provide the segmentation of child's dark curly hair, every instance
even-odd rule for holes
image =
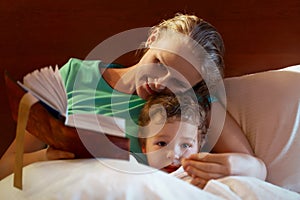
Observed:
[[[161,124],[165,122],[171,122],[177,120],[185,121],[194,125],[198,126],[199,137],[199,141],[202,142],[204,137],[207,132],[206,124],[207,124],[206,112],[204,108],[195,100],[189,95],[185,94],[186,95],[161,94],[156,95],[152,96],[148,99],[140,113],[138,123],[140,127],[147,126],[151,121],[157,124]],[[140,129],[139,134],[139,140],[141,145],[145,142],[145,138],[147,138],[147,133],[144,133],[142,129]]]

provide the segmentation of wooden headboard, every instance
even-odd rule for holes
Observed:
[[[278,1],[280,0],[266,1],[253,0],[244,2],[237,0],[226,1],[220,0],[191,0],[187,1],[167,0],[162,1],[154,0],[114,0],[71,0],[57,1],[47,0],[17,1],[1,0],[0,5],[1,18],[0,47],[1,91],[5,91],[3,75],[6,68],[16,79],[21,79],[25,74],[35,69],[48,65],[63,65],[71,56],[84,59],[91,50],[102,41],[113,35],[129,29],[152,26],[156,24],[165,18],[173,17],[178,12],[198,15],[215,26],[223,36],[226,48],[225,62],[226,66],[225,76],[236,76],[271,69],[275,69],[300,63],[300,1],[296,0]],[[11,118],[6,96],[2,95],[1,100],[0,125],[0,157],[14,137],[15,125]]]

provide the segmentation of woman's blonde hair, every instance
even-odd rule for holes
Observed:
[[[177,32],[188,36],[200,45],[207,53],[209,57],[214,63],[217,67],[222,76],[223,74],[224,66],[224,62],[223,58],[225,50],[223,40],[221,36],[218,32],[215,27],[210,24],[197,16],[193,15],[182,14],[178,13],[173,18],[163,21],[157,25],[152,27],[149,34],[149,38],[154,33],[158,34],[164,30],[173,30]]]
[[[157,42],[160,38],[160,34],[170,30],[187,36],[192,39],[194,44],[196,44],[195,52],[200,55],[204,52],[204,56],[200,57],[200,66],[196,66],[201,75],[204,80],[201,81],[193,87],[194,92],[199,96],[203,97],[202,98],[201,102],[199,102],[206,111],[210,110],[210,106],[211,102],[210,93],[215,91],[215,86],[223,77],[225,67],[223,58],[225,51],[223,40],[221,36],[213,25],[194,15],[182,14],[178,13],[172,18],[163,21],[150,29],[148,40],[145,44],[146,50],[150,46],[149,42],[151,42],[151,38],[154,34]]]

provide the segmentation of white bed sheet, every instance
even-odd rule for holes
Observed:
[[[120,160],[100,159],[102,160],[90,159],[82,159],[78,160],[65,160],[38,162],[30,165],[24,168],[23,191],[13,187],[13,174],[0,181],[0,195],[1,199],[28,199],[32,200],[55,199],[71,200],[88,199],[168,199],[207,199],[211,200],[218,199],[226,199],[230,200],[241,199],[296,199],[300,199],[300,195],[296,193],[257,179],[248,177],[228,177],[223,179],[210,181],[203,191],[195,187],[188,183],[163,172],[154,169],[137,163]]]
[[[210,193],[201,190],[181,180],[171,176],[165,173],[137,163],[121,160],[99,159],[82,159],[78,160],[65,160],[40,162],[34,163],[24,168],[23,187],[22,191],[13,187],[13,174],[0,181],[0,195],[1,199],[28,199],[32,200],[55,199],[69,200],[88,199],[151,199],[197,199],[199,196],[202,199],[220,199],[219,197]]]

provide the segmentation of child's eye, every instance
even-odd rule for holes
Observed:
[[[192,144],[185,143],[181,145],[181,147],[186,149],[187,148],[191,148],[192,146]]]
[[[163,141],[159,141],[161,142],[158,142],[155,144],[162,147],[167,145],[167,143]]]

